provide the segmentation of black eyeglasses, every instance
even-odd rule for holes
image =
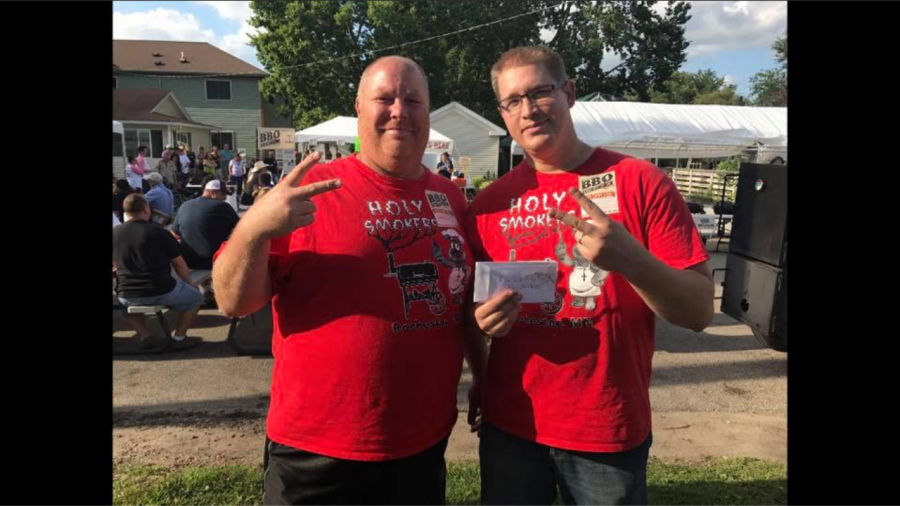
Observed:
[[[526,96],[533,104],[540,105],[545,105],[553,100],[553,93],[557,90],[561,90],[568,81],[558,84],[553,84],[539,87],[523,95],[518,95],[507,98],[499,102],[499,107],[508,113],[514,114],[518,112],[522,105],[522,101]]]

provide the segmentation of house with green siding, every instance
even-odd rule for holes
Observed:
[[[150,151],[149,160],[152,168],[159,159],[166,143],[172,143],[171,138],[176,137],[190,139],[209,139],[211,131],[218,131],[221,127],[195,122],[179,103],[173,92],[163,89],[131,88],[113,89],[113,117],[125,127],[127,141],[126,152],[133,156],[138,146],[147,146]],[[124,159],[120,156],[113,159],[113,174],[118,178],[125,178]]]
[[[149,146],[152,157],[149,163],[154,163],[166,144],[186,143],[196,152],[202,146],[208,151],[213,145],[222,149],[226,143],[235,151],[245,151],[249,157],[261,158],[257,148],[257,127],[293,128],[293,120],[278,115],[275,110],[277,97],[265,97],[260,94],[259,81],[269,74],[205,42],[113,40],[113,88],[119,90],[165,90],[171,93],[165,103],[156,108],[153,112],[179,118],[170,122],[166,119],[142,117],[143,122],[130,121],[126,118],[112,118],[124,124],[126,149],[127,154],[132,155],[139,144]]]

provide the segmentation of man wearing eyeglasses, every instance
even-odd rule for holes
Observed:
[[[485,378],[481,399],[475,398],[470,406],[470,424],[479,429],[483,504],[553,504],[559,491],[565,504],[647,504],[646,467],[652,438],[649,393],[656,315],[678,326],[701,332],[712,320],[714,287],[707,266],[708,257],[685,203],[671,180],[660,169],[645,161],[586,144],[577,137],[570,112],[575,103],[575,84],[568,79],[561,57],[545,47],[521,47],[505,52],[491,70],[492,83],[507,130],[528,155],[522,163],[480,193],[467,212],[467,232],[477,261],[556,261],[559,267],[554,302],[521,305],[521,296],[509,290],[470,308],[470,332],[483,334],[490,346],[488,362],[472,366]]]

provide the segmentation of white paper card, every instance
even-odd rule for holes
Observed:
[[[476,262],[475,275],[474,302],[485,302],[506,289],[511,289],[515,290],[523,295],[522,303],[542,303],[554,301],[558,266],[556,262],[535,261],[531,262]]]

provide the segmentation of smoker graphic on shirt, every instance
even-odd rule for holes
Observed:
[[[577,247],[577,243],[572,245],[570,257],[567,253],[567,249],[563,239],[562,233],[558,233],[559,241],[555,247],[555,253],[559,262],[567,266],[574,267],[569,277],[569,291],[572,296],[571,307],[576,308],[583,307],[588,311],[596,310],[596,297],[600,295],[602,286],[608,276],[608,272],[593,264],[582,256]]]
[[[445,297],[438,287],[439,277],[439,272],[436,264],[429,262],[413,263],[396,265],[394,261],[394,252],[388,252],[389,271],[384,277],[396,277],[402,292],[405,318],[409,320],[409,312],[412,302],[422,301],[426,302],[431,313],[439,316],[445,312],[447,306]]]

